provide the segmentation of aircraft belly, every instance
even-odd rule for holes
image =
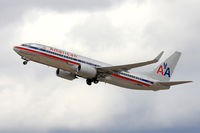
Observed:
[[[122,87],[128,88],[131,89],[146,90],[152,90],[147,86],[143,85],[136,82],[131,81],[117,77],[111,76],[107,76],[104,81],[105,82],[115,85]]]
[[[23,57],[26,57],[28,59],[30,58],[28,57],[33,58],[37,56],[37,53],[32,52],[24,50],[20,50],[20,52],[18,54]]]
[[[30,60],[43,64],[53,67],[62,69],[68,71],[72,70],[71,69],[71,67],[67,62],[52,58],[53,57],[50,57],[37,53],[27,51],[23,51],[19,53],[21,54],[20,55],[24,57],[29,60]]]
[[[40,63],[50,66],[62,69],[68,71],[70,70],[70,67],[67,63],[67,62],[52,58],[53,57],[49,57],[44,55],[40,55]]]

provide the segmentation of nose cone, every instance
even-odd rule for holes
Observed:
[[[13,50],[17,53],[20,51],[18,47],[16,46],[15,47],[14,45]]]

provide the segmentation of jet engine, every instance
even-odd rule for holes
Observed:
[[[68,80],[72,80],[76,78],[76,75],[70,72],[62,70],[63,69],[57,69],[56,74],[57,76]]]
[[[69,71],[73,73],[77,73],[80,69],[80,65],[71,65]]]
[[[90,66],[85,64],[81,64],[78,68],[78,70],[77,74],[82,77],[89,79],[95,78],[97,74],[97,72],[96,68]]]

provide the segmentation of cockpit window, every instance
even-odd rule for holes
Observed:
[[[22,46],[27,46],[27,44],[22,44]]]
[[[34,43],[28,43],[26,44],[22,44],[22,46],[28,46],[26,47],[30,46],[39,48],[43,48],[44,46],[40,44]]]
[[[30,43],[29,45],[34,47],[38,47],[39,45],[38,44]]]

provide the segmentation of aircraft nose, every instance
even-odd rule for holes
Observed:
[[[19,51],[19,50],[16,45],[15,47],[14,45],[13,49],[17,54]]]

